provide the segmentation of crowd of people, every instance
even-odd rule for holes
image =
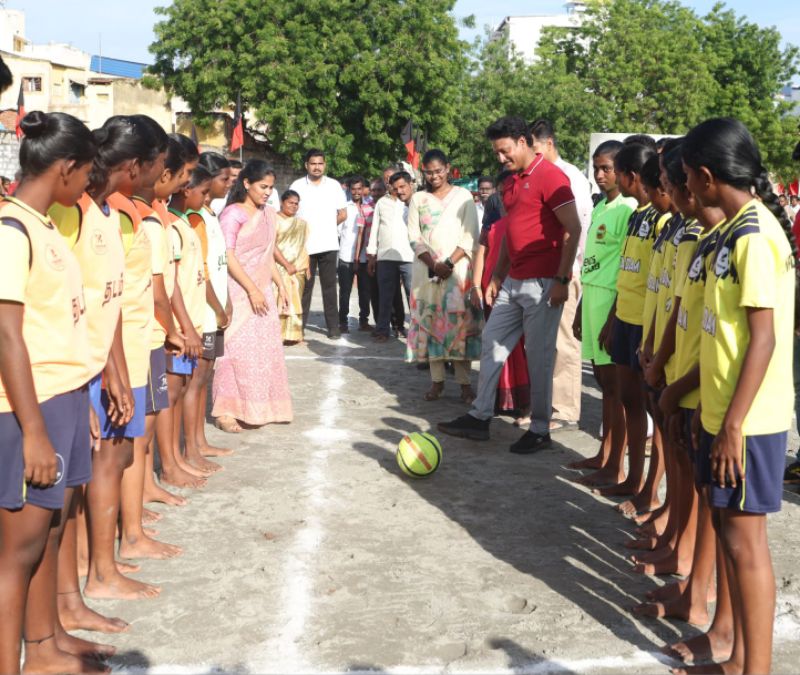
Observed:
[[[794,409],[792,369],[795,334],[796,251],[792,223],[774,192],[755,141],[740,121],[724,118],[708,120],[679,138],[658,142],[643,134],[601,144],[593,153],[594,179],[602,194],[594,205],[587,177],[559,157],[555,129],[546,121],[503,116],[487,128],[487,137],[504,171],[478,180],[478,196],[451,183],[449,158],[437,148],[424,154],[420,181],[402,165],[389,166],[380,180],[354,176],[341,183],[326,176],[325,152],[313,149],[305,157],[306,174],[275,200],[275,172],[261,159],[238,165],[141,115],[114,116],[93,132],[70,114],[32,112],[21,121],[20,180],[0,203],[0,447],[4,467],[0,488],[0,672],[19,672],[23,655],[26,672],[101,672],[114,648],[70,635],[76,628],[116,633],[128,624],[90,610],[83,598],[143,599],[158,596],[160,588],[131,578],[135,559],[178,557],[181,547],[156,540],[147,526],[161,517],[145,505],[185,501],[168,488],[201,488],[221,466],[212,459],[232,451],[211,445],[204,432],[210,381],[212,415],[220,429],[233,434],[294,418],[284,348],[303,343],[316,276],[320,278],[327,338],[337,340],[348,331],[352,288],[358,293],[358,327],[378,343],[405,337],[406,360],[430,370],[429,402],[442,397],[449,368],[470,411],[437,427],[444,433],[469,440],[488,441],[492,417],[507,411],[525,431],[509,451],[529,455],[552,446],[552,432],[580,418],[581,360],[590,361],[603,396],[602,440],[596,456],[571,465],[603,495],[629,497],[617,509],[639,523],[639,537],[629,543],[637,572],[685,577],[650,594],[634,611],[645,616],[671,616],[702,625],[709,617],[709,596],[717,599],[710,631],[668,647],[682,659],[736,673],[769,673],[775,593],[764,515],[781,507],[783,479],[800,479],[800,464],[783,467]],[[471,385],[471,362],[481,361],[476,392]],[[648,415],[654,422],[648,463]]]

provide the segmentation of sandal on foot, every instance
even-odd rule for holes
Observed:
[[[424,401],[434,401],[440,399],[443,394],[444,387],[444,383],[436,383],[434,382],[430,390],[424,394]]]
[[[460,397],[463,402],[469,405],[475,400],[476,396],[470,385],[461,385],[461,395]]]
[[[227,433],[241,433],[243,429],[234,418],[228,417],[220,417],[215,420],[215,426],[219,429]]]

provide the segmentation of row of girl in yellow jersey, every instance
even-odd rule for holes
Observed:
[[[0,255],[4,271],[0,293],[0,449],[3,466],[0,493],[0,602],[4,608],[0,626],[0,671],[12,673],[19,672],[21,639],[25,640],[26,669],[33,672],[84,672],[91,667],[84,661],[94,646],[67,635],[56,612],[59,544],[76,489],[92,478],[92,450],[89,425],[90,389],[105,366],[119,320],[119,282],[123,269],[118,240],[100,225],[87,250],[78,250],[81,258],[93,257],[97,267],[92,281],[111,286],[104,309],[105,294],[84,293],[81,263],[46,213],[55,202],[74,207],[87,187],[98,145],[90,130],[70,115],[33,112],[21,121],[25,135],[19,156],[23,176],[14,198],[7,198],[0,208]],[[132,399],[120,391],[120,377],[116,378],[112,415],[119,424],[129,422],[133,410]]]
[[[25,668],[30,671],[99,672],[106,670],[98,660],[115,652],[112,647],[77,639],[66,631],[78,629],[118,632],[128,627],[124,621],[102,617],[84,604],[79,583],[79,560],[87,567],[86,596],[130,599],[155,597],[161,589],[126,577],[136,567],[114,560],[118,514],[122,520],[121,558],[173,557],[181,549],[150,539],[142,525],[145,501],[183,501],[155,484],[152,439],[157,433],[163,481],[181,486],[200,486],[215,467],[204,456],[227,452],[209,445],[203,431],[204,398],[186,396],[197,369],[203,386],[222,347],[221,335],[228,323],[226,249],[219,222],[204,203],[227,192],[228,165],[220,155],[200,156],[189,138],[167,134],[151,119],[141,115],[113,117],[93,133],[71,115],[34,113],[23,119],[24,138],[19,158],[24,177],[15,196],[0,203],[0,254],[7,263],[0,292],[0,442],[4,468],[0,482],[0,603],[6,610],[0,620],[0,672],[19,672],[21,638],[25,645]],[[88,545],[78,546],[76,512],[88,513]],[[187,454],[180,452],[179,425],[183,417]]]
[[[665,143],[658,158],[654,147],[639,139],[594,155],[595,170],[602,168],[607,198],[595,211],[587,245],[598,249],[597,237],[610,246],[608,204],[618,199],[615,188],[639,202],[629,217],[625,241],[616,240],[621,253],[616,283],[616,301],[609,295],[609,319],[594,341],[598,322],[584,305],[582,331],[586,351],[603,366],[608,354],[617,365],[617,383],[607,382],[603,396],[619,394],[624,405],[631,459],[625,491],[639,491],[631,505],[647,510],[659,484],[658,461],[667,467],[667,499],[663,508],[641,516],[652,520],[630,545],[648,550],[636,554],[639,571],[647,573],[680,572],[689,578],[657,589],[635,611],[641,615],[674,617],[696,624],[708,623],[708,588],[717,563],[717,607],[709,632],[668,646],[669,654],[693,664],[696,672],[769,673],[776,591],[766,536],[766,514],[780,509],[787,439],[793,412],[792,350],[797,265],[790,224],[777,201],[754,139],[740,121],[718,118],[700,124],[684,138]],[[644,481],[644,423],[641,411],[644,391],[651,394],[651,409],[663,434],[663,453],[653,452],[648,479]],[[577,468],[601,468],[591,482],[611,482],[622,478],[622,463],[611,456],[625,446],[608,438],[597,457]],[[584,269],[590,280],[600,281],[598,269]],[[608,180],[612,155],[615,181]],[[671,214],[659,224],[658,210]],[[654,180],[655,161],[660,169],[660,180]],[[618,483],[608,493],[622,492]],[[611,289],[611,273],[604,287]]]

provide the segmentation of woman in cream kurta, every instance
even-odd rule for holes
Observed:
[[[410,240],[415,252],[410,303],[411,321],[407,342],[407,361],[429,362],[433,384],[425,396],[426,401],[438,399],[442,394],[444,386],[445,361],[453,361],[457,382],[461,385],[463,401],[471,402],[474,397],[470,384],[470,361],[480,357],[483,316],[469,301],[472,284],[472,258],[478,245],[479,232],[477,211],[471,193],[463,188],[450,185],[447,179],[450,167],[447,158],[440,150],[430,150],[423,159],[423,171],[429,186],[429,191],[416,193],[409,202],[408,227]]]

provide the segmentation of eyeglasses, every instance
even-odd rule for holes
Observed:
[[[446,168],[441,168],[433,170],[423,170],[423,174],[427,177],[440,176],[444,175],[448,172]]]

